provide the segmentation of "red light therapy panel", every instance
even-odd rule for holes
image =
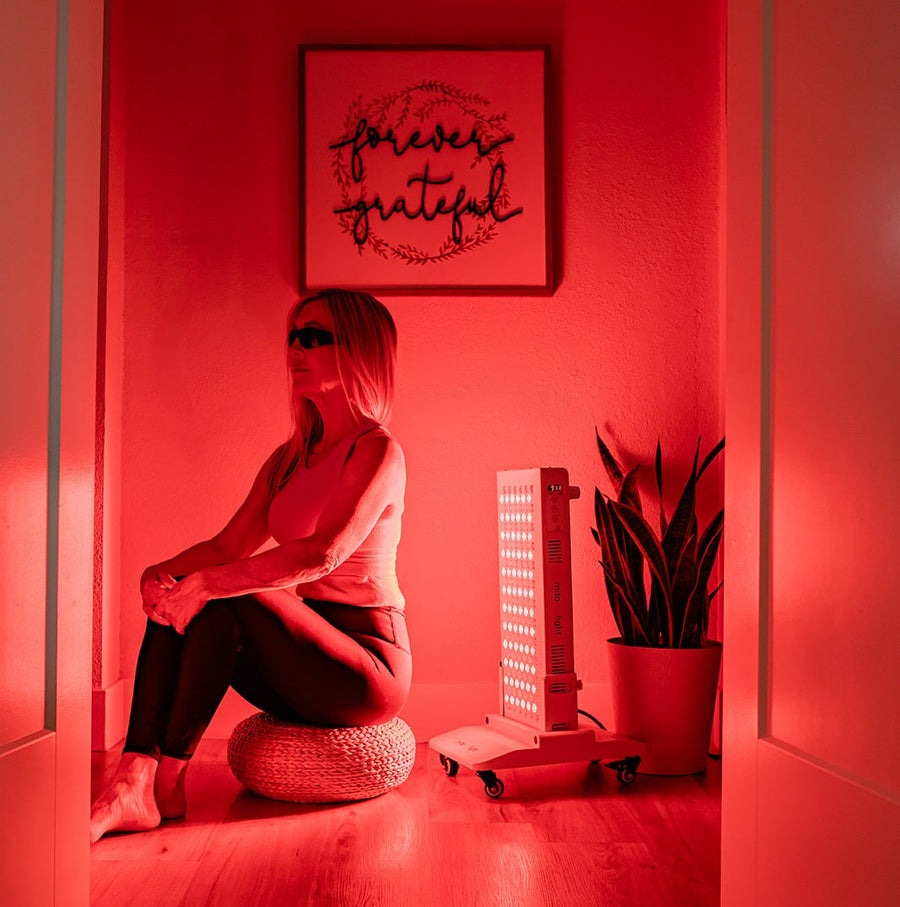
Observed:
[[[569,509],[570,491],[567,471],[562,468],[536,468],[497,472],[500,610],[501,619],[500,714],[543,731],[577,729],[577,681],[574,670]]]

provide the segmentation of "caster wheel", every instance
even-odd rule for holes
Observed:
[[[454,760],[449,758],[442,754],[440,756],[440,761],[448,777],[453,777],[457,774],[459,767],[458,763]]]
[[[629,785],[635,781],[637,770],[641,761],[639,756],[627,757],[619,761],[608,763],[607,767],[616,771],[616,776],[619,783],[625,785]]]
[[[496,775],[493,771],[488,770],[484,771],[479,771],[478,774],[485,786],[485,792],[490,798],[495,799],[499,798],[504,793],[504,784]]]
[[[499,798],[503,793],[505,788],[503,783],[500,779],[496,779],[492,782],[485,784],[485,791],[488,796],[493,799]]]

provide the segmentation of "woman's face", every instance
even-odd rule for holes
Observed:
[[[322,299],[314,299],[303,305],[290,327],[302,332],[298,337],[295,333],[288,349],[288,364],[291,371],[294,396],[307,398],[315,400],[341,388],[341,381],[338,369],[336,349],[333,341],[334,323],[326,301]],[[312,348],[305,348],[305,344],[313,344]]]

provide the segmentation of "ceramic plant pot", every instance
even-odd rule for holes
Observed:
[[[646,774],[679,775],[699,773],[706,769],[722,649],[721,643],[711,641],[699,649],[668,649],[625,645],[618,639],[610,639],[608,645],[612,697],[616,733],[649,744],[652,750],[643,757],[638,771]]]

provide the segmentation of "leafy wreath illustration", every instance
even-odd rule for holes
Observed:
[[[488,169],[492,172],[497,165],[504,166],[501,140],[511,141],[513,137],[506,127],[508,116],[506,112],[488,113],[491,102],[484,96],[463,90],[443,80],[425,80],[392,93],[381,95],[364,105],[362,94],[349,103],[344,122],[344,136],[335,148],[332,160],[332,170],[340,192],[342,212],[337,215],[340,227],[356,245],[361,256],[366,248],[384,259],[402,260],[408,265],[424,266],[453,259],[488,243],[497,235],[498,222],[481,218],[456,241],[450,233],[434,252],[422,249],[408,242],[390,243],[370,227],[364,242],[358,244],[354,238],[354,214],[349,209],[354,206],[353,188],[361,198],[366,196],[365,174],[357,181],[353,179],[345,138],[363,118],[372,127],[381,130],[389,120],[394,131],[409,121],[421,123],[441,108],[453,108],[471,118],[477,124],[481,145],[496,145],[483,156],[476,151],[469,169]],[[503,213],[510,205],[509,185],[505,181],[495,197],[494,208]]]

